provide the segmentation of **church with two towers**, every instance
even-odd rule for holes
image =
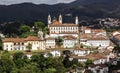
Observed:
[[[67,36],[71,35],[77,38],[78,37],[79,29],[79,20],[77,16],[75,18],[75,23],[74,24],[72,23],[63,23],[63,20],[61,19],[63,19],[61,14],[60,13],[58,20],[57,19],[53,19],[53,21],[50,15],[48,15],[48,25],[50,36],[51,37],[56,37],[61,36],[62,37],[67,35]]]

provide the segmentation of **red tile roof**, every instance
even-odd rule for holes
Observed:
[[[66,40],[76,40],[77,38],[71,35],[67,36],[69,35],[67,35],[62,37]]]
[[[80,51],[90,50],[86,48],[77,48],[73,50],[82,50]]]
[[[102,36],[98,35],[100,36],[93,34],[83,34],[81,37],[81,39],[94,40],[107,40],[110,39],[106,36]]]
[[[39,41],[40,39],[38,37],[34,36],[30,36],[26,38],[6,38],[2,41],[5,42],[16,42],[16,43],[20,42],[33,41]]]
[[[26,39],[23,38],[6,38],[2,41],[5,42],[26,42],[24,40]]]
[[[47,40],[55,40],[55,38],[49,37],[47,38],[45,39]]]
[[[92,29],[92,33],[96,33],[107,32],[105,30],[101,29]]]
[[[54,21],[48,26],[53,27],[75,27],[79,25],[68,23],[62,24],[58,21]]]
[[[72,58],[83,59],[90,59],[94,61],[97,60],[102,59],[106,59],[106,56],[105,55],[101,53],[102,54],[91,54],[84,56],[77,56],[75,55],[71,56]]]
[[[38,37],[34,36],[30,36],[26,38],[25,41],[39,41],[41,39]]]

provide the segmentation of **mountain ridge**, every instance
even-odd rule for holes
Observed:
[[[119,6],[120,2],[119,0],[118,0],[76,0],[76,1],[69,3],[66,4],[62,3],[52,5],[42,4],[25,3],[9,5],[0,5],[0,23],[4,22],[15,21],[27,21],[29,22],[39,20],[44,22],[47,23],[47,15],[50,14],[52,15],[50,16],[53,16],[58,17],[58,16],[60,13],[63,14],[64,20],[65,22],[69,22],[69,21],[73,22],[76,15],[79,16],[80,19],[89,18],[98,18],[111,17],[115,17],[120,18],[120,7],[119,9],[120,5]],[[65,16],[66,14],[70,14],[72,15],[71,17]]]

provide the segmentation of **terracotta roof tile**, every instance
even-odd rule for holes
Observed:
[[[39,41],[40,40],[39,37],[34,36],[30,36],[26,38],[25,41]]]
[[[20,42],[33,41],[37,41],[41,40],[37,37],[35,36],[30,36],[26,38],[6,38],[2,41],[5,42]]]
[[[73,50],[80,50],[84,51],[85,50],[90,50],[86,48],[77,48]]]
[[[58,21],[54,21],[49,25],[60,25],[62,24]]]
[[[106,59],[106,56],[103,54],[88,54],[90,55],[82,56],[78,56],[74,55],[70,56],[73,58],[82,59],[90,59],[95,61],[96,60],[102,59]]]
[[[92,33],[96,33],[107,32],[105,30],[101,29],[92,29]]]
[[[77,39],[77,38],[71,35],[67,36],[69,35],[67,35],[62,37],[66,40],[73,40]]]
[[[100,36],[93,34],[83,34],[81,37],[81,39],[94,40],[107,40],[110,39],[106,36],[102,36],[98,35]]]
[[[47,40],[55,40],[55,38],[49,37],[47,38],[45,39]]]
[[[17,42],[15,43],[20,42],[25,42],[24,39],[25,38],[6,38],[2,41],[5,42]]]
[[[72,27],[70,26],[75,27],[79,25],[68,23],[62,24],[58,21],[55,21],[53,22],[48,26],[53,27],[67,27],[65,26],[70,27]]]

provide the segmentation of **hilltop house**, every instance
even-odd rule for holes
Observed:
[[[108,73],[109,69],[108,66],[107,66],[104,64],[98,64],[96,65],[92,64],[88,66],[88,70],[91,70],[92,72],[93,73]]]
[[[73,54],[79,56],[85,56],[91,53],[92,51],[89,50],[91,49],[83,48],[77,48],[73,50]]]
[[[106,36],[101,36],[103,35],[99,36],[101,35],[89,34],[82,34],[80,40],[80,44],[82,44],[87,46],[100,47],[106,47],[110,46],[110,41],[108,37]]]
[[[76,43],[78,42],[76,37],[75,37],[71,35],[67,36],[63,36],[63,44],[64,48],[71,48],[75,47]]]
[[[30,43],[32,45],[32,49],[30,50],[45,50],[45,48],[44,43],[45,45],[44,40],[43,40],[38,37],[34,36],[30,36],[26,38],[5,38],[3,41],[3,46],[4,50],[12,51],[13,50],[27,50],[29,49],[25,47]]]

